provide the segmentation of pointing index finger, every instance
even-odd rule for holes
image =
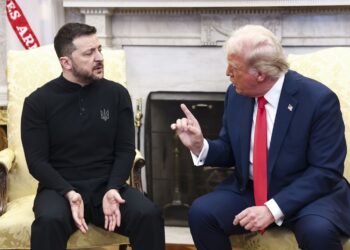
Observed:
[[[186,115],[187,119],[195,120],[196,118],[194,116],[190,111],[185,104],[181,104],[180,106],[185,115]]]

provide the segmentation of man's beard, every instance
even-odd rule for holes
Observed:
[[[86,83],[90,83],[96,80],[99,80],[103,78],[103,63],[101,62],[99,63],[92,68],[94,69],[90,72],[87,72],[89,71],[79,69],[75,63],[73,63],[72,68],[72,72],[74,76],[82,82]],[[102,75],[96,75],[92,72],[95,70],[100,67],[102,67]]]

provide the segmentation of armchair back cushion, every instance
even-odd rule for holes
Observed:
[[[323,83],[336,93],[339,99],[345,126],[345,135],[348,146],[350,142],[350,78],[349,74],[350,56],[350,48],[344,48],[338,47],[336,48],[323,49],[316,52],[302,55],[289,55],[288,60],[290,68],[306,76],[319,81]],[[348,152],[345,162],[344,175],[350,183],[350,157]]]

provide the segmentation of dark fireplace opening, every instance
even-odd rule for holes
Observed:
[[[205,137],[211,139],[216,138],[221,128],[225,94],[222,92],[151,92],[147,99],[145,122],[145,147],[147,190],[148,196],[158,205],[163,209],[163,213],[166,225],[171,226],[187,226],[187,214],[189,207],[195,198],[209,192],[222,180],[233,171],[230,169],[222,169],[210,167],[197,167],[193,165],[192,159],[189,151],[181,142],[174,132],[170,129],[170,125],[178,119],[184,117],[180,104],[184,102],[200,123],[202,131]]]

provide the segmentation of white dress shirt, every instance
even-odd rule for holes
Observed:
[[[277,81],[273,86],[264,96],[268,103],[265,106],[266,111],[267,127],[267,137],[268,149],[270,145],[273,128],[278,106],[278,105],[285,76],[284,73]],[[255,98],[255,102],[253,114],[253,120],[251,132],[250,155],[249,159],[250,163],[249,172],[249,178],[253,181],[253,159],[254,137],[257,108],[257,98]],[[283,213],[274,199],[269,199],[265,204],[273,215],[276,224],[280,226],[283,222],[284,215]],[[204,144],[201,152],[198,157],[191,152],[192,158],[195,165],[198,166],[203,165],[207,156],[209,149],[209,145],[207,141],[208,140],[204,140]]]

